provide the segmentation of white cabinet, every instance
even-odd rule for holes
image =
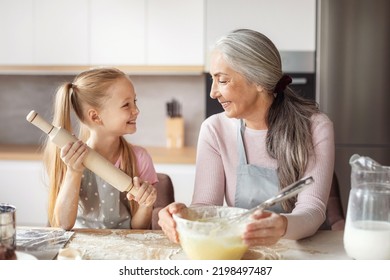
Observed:
[[[146,35],[145,20],[145,12],[146,0],[115,0],[111,1],[101,0],[91,0],[90,9],[90,64],[95,65],[142,65],[146,64],[146,50],[145,42]]]
[[[272,40],[280,51],[315,51],[316,35],[316,0],[296,0],[292,1],[282,0],[247,0],[243,1],[233,0],[206,0],[206,55],[209,56],[210,49],[217,39],[235,29],[242,28],[247,28],[256,30],[264,34]]]
[[[207,47],[214,43],[219,37],[237,28],[247,28],[254,29],[264,34],[272,40],[279,50],[293,50],[311,51],[315,50],[316,18],[316,0],[296,0],[292,1],[280,0],[247,0],[243,1],[231,0],[206,0],[206,20],[207,24],[206,29],[206,41]]]
[[[0,47],[0,64],[6,65],[33,64],[33,0],[20,0],[16,1],[4,0],[0,0],[0,36],[1,40]]]
[[[175,201],[183,203],[189,206],[191,203],[193,194],[195,178],[195,164],[155,164],[156,172],[160,173],[164,173],[170,176],[174,187],[174,191]]]
[[[204,66],[204,0],[115,0],[111,1],[101,0],[20,0],[16,1],[0,0],[0,33],[2,40],[0,47],[0,65],[58,65],[62,66],[75,65],[94,65],[187,66]]]
[[[204,60],[203,43],[204,1],[194,0],[185,1],[177,0],[134,0],[130,1],[124,0],[107,1],[103,0],[91,0],[91,29],[90,34],[91,64],[138,65],[203,65]]]
[[[0,35],[2,39],[0,46],[0,64],[51,65],[165,65],[169,66],[186,65],[199,66],[208,61],[209,49],[219,37],[237,28],[250,28],[262,32],[272,40],[280,51],[315,51],[316,17],[316,0],[296,0],[292,1],[282,0],[241,0],[115,0],[111,1],[99,0],[20,0],[16,1],[0,0]]]
[[[48,199],[48,188],[45,182],[45,175],[42,161],[36,160],[0,160],[0,202],[12,204],[17,207],[17,226],[46,226],[48,221],[47,211]],[[189,206],[192,199],[195,177],[195,165],[191,164],[156,164],[155,167],[157,172],[168,174],[170,176],[174,186],[175,201],[184,203]]]
[[[87,65],[89,62],[89,4],[89,0],[71,0],[63,1],[41,0],[34,0],[34,28],[33,32],[34,36],[34,64],[41,65]]]
[[[88,64],[89,51],[88,40],[88,0],[50,1],[52,0],[20,0],[16,1],[4,0],[0,0],[0,34],[1,38],[0,51],[0,65],[82,65]]]
[[[23,161],[1,160],[0,163],[0,202],[12,204],[17,208],[16,217],[16,222],[18,226],[46,226],[48,221],[47,213],[48,197],[48,190],[44,183],[44,173],[42,163],[41,161]]]
[[[204,0],[163,0],[147,0],[147,28],[146,32],[147,36],[147,64],[152,65],[204,65]]]

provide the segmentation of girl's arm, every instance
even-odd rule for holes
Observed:
[[[61,187],[55,204],[54,213],[54,220],[56,225],[66,230],[72,229],[75,223],[77,216],[79,195],[82,173],[78,172],[68,169],[65,175],[64,181]]]
[[[151,224],[152,216],[153,206],[157,198],[157,192],[154,186],[150,184],[146,181],[143,181],[136,176],[133,180],[134,186],[139,188],[137,195],[135,197],[128,192],[128,199],[133,199],[138,202],[139,206],[138,210],[136,212],[132,218],[131,223],[131,229],[149,229]]]
[[[157,198],[157,191],[155,187],[157,187],[158,180],[151,156],[149,154],[143,147],[133,145],[132,147],[136,157],[137,162],[137,166],[139,173],[139,178],[135,177],[134,180],[134,185],[139,184],[140,190],[136,197],[128,194],[128,198],[129,200],[133,199],[139,203],[139,208],[133,216],[131,222],[131,228],[136,229],[150,229],[151,227],[153,212],[154,204]]]
[[[149,229],[151,225],[152,215],[153,205],[151,206],[146,206],[140,205],[137,211],[133,217],[132,216],[131,224],[131,228],[134,229]]]
[[[70,143],[61,149],[61,158],[67,166],[67,170],[62,184],[59,191],[55,204],[53,217],[56,225],[66,230],[72,229],[75,223],[77,217],[79,194],[82,175],[85,168],[82,163],[88,151],[85,144],[80,141],[74,143]]]

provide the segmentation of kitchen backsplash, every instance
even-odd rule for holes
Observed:
[[[136,134],[125,136],[132,143],[144,146],[166,146],[165,129],[166,103],[174,98],[182,104],[182,113],[185,124],[185,146],[196,146],[200,126],[205,117],[205,75],[183,76],[156,75],[142,76],[137,75],[131,77],[135,87],[140,114],[137,121],[137,130]],[[72,80],[74,76],[40,75],[0,75],[0,144],[41,144],[45,136],[40,131],[26,121],[25,117],[31,110],[35,110],[44,117],[51,121],[52,104],[55,92],[58,86],[63,82]]]

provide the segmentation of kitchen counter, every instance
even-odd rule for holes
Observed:
[[[40,160],[42,159],[42,155],[40,151],[40,147],[36,145],[15,145],[4,144],[0,145],[0,160]]]
[[[81,255],[82,259],[99,260],[124,260],[122,259],[145,260],[153,259],[180,260],[188,259],[180,246],[169,241],[162,231],[150,230],[119,230],[97,229],[76,229],[70,232],[63,232],[70,235],[69,240],[64,247],[77,250]],[[286,240],[282,239],[275,245],[268,247],[259,246],[250,248],[242,259],[250,260],[255,259],[263,259],[276,260],[280,259],[289,260],[327,260],[350,259],[345,253],[343,245],[343,231],[319,231],[314,236],[298,241]],[[43,254],[41,248],[38,256],[31,251],[28,252],[37,256],[38,259],[46,259],[53,258],[52,250],[48,249],[49,258]],[[58,231],[58,229],[46,228],[49,231]],[[31,231],[35,231],[32,227]]]
[[[145,147],[150,154],[155,164],[195,164],[196,152],[196,148],[194,147],[175,148],[155,147]],[[42,160],[42,154],[39,146],[35,145],[0,145],[0,160]]]

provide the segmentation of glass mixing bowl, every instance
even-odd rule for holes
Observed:
[[[176,228],[179,235],[181,247],[189,259],[198,260],[228,260],[241,259],[248,248],[243,242],[241,237],[244,231],[247,220],[237,223],[232,224],[228,223],[224,219],[218,220],[218,218],[222,218],[248,211],[245,209],[221,206],[197,206],[182,209],[179,213],[173,215],[173,218],[176,222]],[[211,221],[202,221],[210,218],[214,219]]]

